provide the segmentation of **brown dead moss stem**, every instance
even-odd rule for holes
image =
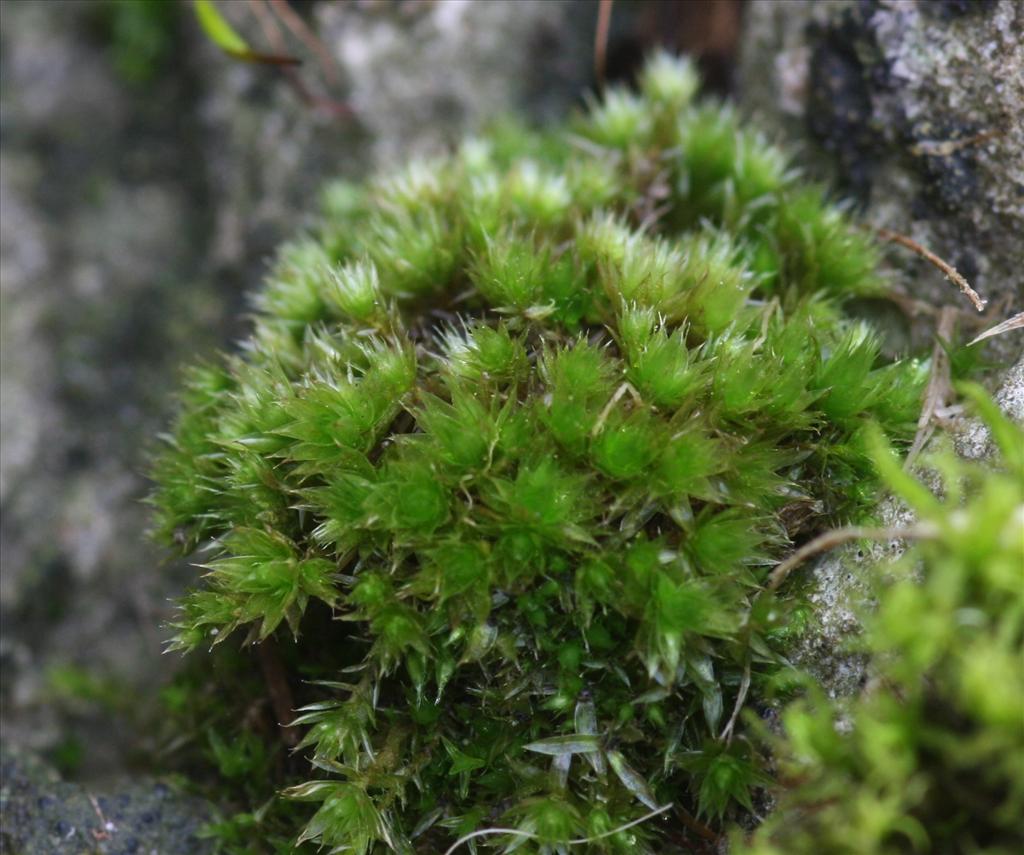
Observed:
[[[600,0],[597,23],[595,34],[594,55],[594,70],[596,82],[598,89],[603,89],[605,78],[608,40],[613,0]]]
[[[767,592],[775,592],[782,585],[793,570],[809,558],[849,542],[859,540],[918,540],[934,538],[937,534],[935,527],[925,523],[919,523],[908,527],[874,527],[848,526],[826,532],[805,544],[773,569],[766,586]]]
[[[877,228],[877,234],[884,240],[903,246],[907,248],[942,271],[947,278],[956,284],[979,312],[984,310],[986,303],[967,281],[954,267],[926,248],[909,237],[885,228]]]
[[[294,747],[299,742],[300,734],[298,729],[287,724],[293,719],[296,706],[280,656],[273,638],[268,638],[256,645],[257,656],[281,735],[283,741],[288,748]]]

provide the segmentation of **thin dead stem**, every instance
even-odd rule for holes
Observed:
[[[955,283],[979,312],[983,311],[986,303],[955,268],[931,251],[907,236],[884,228],[877,228],[877,234],[883,239],[902,246],[910,250],[942,271],[946,278]]]
[[[292,748],[298,743],[300,736],[298,729],[286,724],[294,718],[295,704],[283,665],[273,639],[269,637],[256,645],[257,655],[273,710],[283,741],[287,747]]]
[[[89,792],[88,798],[95,813],[100,821],[100,829],[91,829],[91,834],[96,841],[102,841],[109,840],[111,836],[111,831],[116,831],[116,826],[107,820],[96,797]]]
[[[909,148],[912,154],[922,156],[947,157],[961,150],[1003,136],[1006,131],[1000,127],[982,132],[969,137],[951,140],[924,140]]]
[[[337,117],[346,117],[352,114],[351,108],[345,103],[319,95],[312,91],[295,68],[290,66],[283,66],[282,70],[289,84],[302,102],[313,109],[318,109]],[[272,0],[249,0],[249,6],[256,17],[266,39],[272,45],[274,50],[283,53],[286,49],[284,36],[269,5]]]
[[[852,526],[840,528],[826,532],[801,547],[788,558],[775,567],[770,576],[765,589],[769,592],[774,592],[782,585],[793,570],[809,558],[849,542],[859,540],[894,540],[929,539],[935,537],[937,532],[934,526],[922,522],[912,526],[900,528],[894,527],[872,527]]]
[[[336,84],[341,80],[339,70],[330,52],[323,43],[301,17],[294,10],[286,0],[269,0],[270,6],[279,18],[291,32],[297,38],[316,56],[321,67],[329,81]]]
[[[635,404],[639,407],[643,406],[643,401],[636,389],[629,382],[623,382],[618,388],[602,410],[591,432],[591,436],[596,436],[600,434],[604,427],[606,421],[613,409],[626,393],[630,394]]]
[[[518,829],[497,827],[492,827],[478,830],[465,835],[457,840],[443,855],[451,855],[464,844],[478,838],[500,834],[506,834],[530,840],[540,839],[540,835]],[[588,844],[612,836],[641,824],[671,809],[672,804],[666,804],[634,820],[603,833],[584,838],[569,839],[566,844],[573,846]]]
[[[720,741],[725,741],[727,745],[731,743],[734,728],[746,698],[751,682],[751,666],[748,658],[745,664],[744,671],[734,707],[731,715],[726,725],[719,736]]]
[[[712,843],[717,844],[721,843],[721,835],[715,833],[715,831],[692,815],[681,806],[677,806],[676,812],[685,827],[702,838]]]

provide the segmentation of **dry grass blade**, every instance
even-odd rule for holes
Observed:
[[[493,827],[478,830],[465,835],[457,840],[443,855],[451,855],[461,846],[475,839],[500,834],[506,834],[530,840],[540,839],[540,835],[518,829],[497,827]],[[644,815],[632,821],[605,832],[585,838],[578,838],[567,841],[570,846],[584,845],[613,836],[645,822],[654,817],[666,812],[672,808],[671,803],[656,808]]]
[[[749,690],[751,681],[751,667],[749,659],[745,663],[743,675],[733,710],[729,720],[719,736],[719,741],[725,741],[727,744],[731,743],[735,726],[741,712]]]
[[[968,347],[990,338],[1017,329],[1024,329],[1024,312],[1020,312],[1012,317],[994,326],[983,332],[968,343]]]
[[[914,440],[905,460],[904,468],[911,466],[915,458],[930,438],[934,429],[933,418],[953,394],[949,359],[943,343],[952,339],[956,310],[946,305],[941,311],[932,355],[929,382],[927,386]]]

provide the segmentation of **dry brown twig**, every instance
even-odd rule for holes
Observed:
[[[343,102],[337,101],[332,98],[319,95],[311,90],[294,66],[283,66],[282,70],[289,84],[303,103],[315,109],[319,109],[337,117],[346,117],[352,114],[351,108]],[[265,37],[277,52],[284,52],[286,48],[284,36],[279,26],[277,17],[273,12],[270,4],[274,0],[249,0],[249,7],[257,19]],[[310,32],[310,37],[326,52],[324,46]],[[300,25],[308,31],[304,22],[299,19]],[[295,12],[289,9],[293,17]],[[323,57],[319,58],[323,66]],[[305,39],[301,39],[305,42],[309,46]]]
[[[93,794],[89,793],[88,798],[94,811],[99,819],[101,824],[100,829],[92,829],[91,833],[96,841],[102,841],[109,840],[111,836],[111,832],[116,830],[116,826],[106,818],[97,799]]]
[[[272,638],[267,638],[256,645],[257,655],[273,710],[284,744],[290,748],[298,743],[300,736],[298,729],[289,724],[294,717],[295,705],[284,667]]]
[[[770,575],[765,591],[774,592],[782,585],[793,570],[809,558],[849,542],[859,540],[896,540],[927,539],[935,537],[937,533],[935,526],[925,523],[919,523],[905,528],[849,526],[828,531],[806,543],[785,560],[775,567]]]
[[[956,269],[937,255],[909,237],[885,228],[877,228],[877,234],[883,239],[907,248],[942,271],[947,279],[955,283],[979,312],[984,310],[986,303]]]
[[[721,842],[721,836],[704,823],[699,820],[687,811],[680,805],[676,805],[676,812],[684,826],[705,840],[717,845]]]
[[[287,0],[269,0],[270,6],[279,18],[292,33],[305,45],[308,50],[316,56],[320,65],[326,76],[332,83],[337,84],[340,80],[339,70],[329,50],[306,23],[300,15],[296,13]]]

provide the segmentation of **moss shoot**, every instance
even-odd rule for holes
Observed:
[[[647,65],[637,92],[613,89],[563,132],[539,135],[508,127],[462,145],[453,155],[355,186],[331,186],[318,225],[282,250],[257,300],[253,333],[239,353],[191,371],[174,428],[154,466],[156,531],[185,554],[200,549],[207,573],[176,619],[173,647],[204,652],[228,639],[276,657],[267,681],[229,680],[214,754],[222,774],[252,804],[218,834],[240,851],[292,851],[293,840],[353,853],[440,853],[473,832],[461,851],[692,852],[753,812],[768,769],[748,726],[782,671],[800,594],[760,595],[770,566],[801,541],[869,510],[879,491],[867,440],[875,426],[898,445],[913,435],[926,365],[884,361],[874,332],[842,311],[848,299],[880,294],[876,247],[818,188],[802,183],[783,155],[721,105],[692,103],[697,81],[689,65],[661,54]],[[298,710],[292,723],[264,709],[273,690],[288,692]],[[287,759],[275,724],[294,726],[300,741]],[[255,804],[288,784],[285,799]]]

